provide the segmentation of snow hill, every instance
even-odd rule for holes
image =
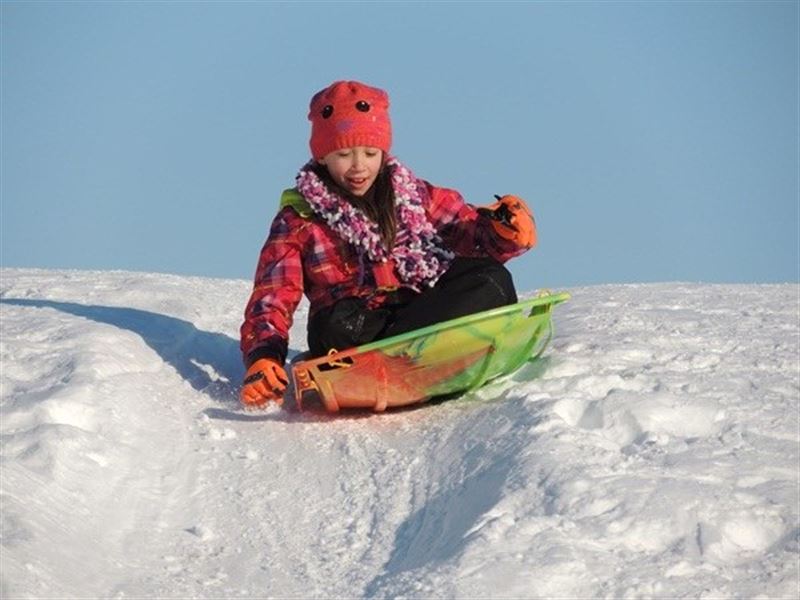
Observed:
[[[556,336],[543,360],[461,399],[398,412],[340,415],[282,409],[250,414],[239,409],[235,396],[242,373],[236,340],[250,282],[117,272],[82,272],[3,269],[0,290],[2,383],[2,598],[190,598],[539,598],[797,598],[800,584],[799,482],[800,314],[799,285],[610,285],[572,289],[573,299],[555,311]],[[292,352],[304,350],[305,305],[300,308],[293,331]]]

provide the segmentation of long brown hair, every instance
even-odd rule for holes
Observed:
[[[328,188],[362,211],[371,220],[378,226],[382,240],[387,250],[392,251],[397,231],[397,222],[394,192],[391,183],[392,168],[384,162],[371,188],[362,196],[356,196],[339,186],[330,175],[325,165],[317,163],[311,168],[319,176]]]

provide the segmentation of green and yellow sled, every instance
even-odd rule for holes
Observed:
[[[379,413],[391,407],[398,407],[423,402],[433,397],[464,392],[480,387],[490,380],[514,372],[527,361],[538,359],[552,338],[553,327],[551,318],[553,307],[570,298],[568,293],[552,294],[547,293],[523,302],[462,317],[318,358],[298,362],[291,367],[297,406],[301,411],[305,393],[317,393],[326,410],[336,412],[343,408],[369,408]]]

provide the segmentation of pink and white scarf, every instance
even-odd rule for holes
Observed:
[[[302,168],[297,177],[297,189],[309,203],[313,212],[321,218],[340,236],[355,247],[360,254],[366,254],[373,262],[385,262],[390,259],[394,260],[400,280],[406,285],[418,291],[425,287],[432,287],[449,266],[455,254],[446,249],[442,240],[428,217],[425,209],[428,199],[428,193],[424,183],[416,178],[410,170],[393,157],[388,159],[386,165],[392,169],[391,178],[397,213],[397,233],[394,246],[390,251],[384,246],[378,226],[362,211],[328,188],[319,176],[311,170],[311,162]]]

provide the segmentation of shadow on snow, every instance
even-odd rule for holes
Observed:
[[[132,308],[86,305],[76,303],[34,299],[1,299],[0,303],[9,305],[39,308],[50,308],[73,315],[134,332],[196,390],[200,391],[219,401],[227,402],[236,401],[239,387],[244,371],[237,341],[227,335],[198,330],[192,323],[170,316]]]

